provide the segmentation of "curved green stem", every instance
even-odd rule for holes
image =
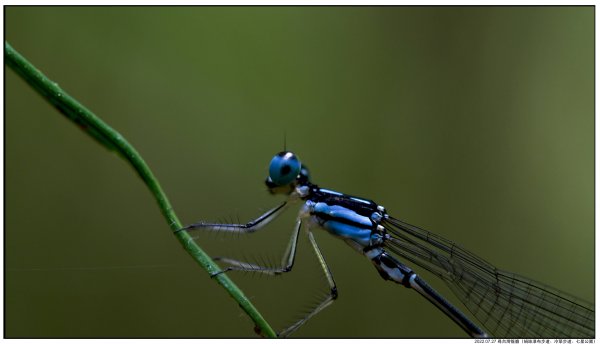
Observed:
[[[129,162],[147,186],[155,198],[162,213],[173,231],[181,228],[181,224],[159,183],[141,156],[131,144],[118,132],[112,128],[63,90],[54,82],[49,79],[5,41],[5,63],[20,76],[34,89],[63,114],[101,144],[107,148],[114,151],[120,156]],[[237,286],[229,278],[226,274],[219,274],[214,279],[223,286],[255,323],[257,329],[263,336],[274,337],[277,335],[259,312]],[[185,249],[210,275],[220,271],[219,267],[196,243],[186,231],[180,231],[174,233]]]

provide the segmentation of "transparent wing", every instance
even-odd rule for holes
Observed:
[[[492,337],[519,338],[594,338],[594,322],[595,318],[594,305],[558,290],[513,273],[500,270],[473,254],[461,248],[452,242],[435,234],[393,218],[389,217],[384,219],[382,224],[386,229],[391,238],[384,243],[387,250],[433,273],[443,280],[489,333]]]

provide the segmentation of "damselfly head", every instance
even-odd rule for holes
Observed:
[[[307,168],[303,166],[298,157],[293,152],[283,151],[274,156],[269,165],[269,175],[265,182],[271,193],[279,193],[290,194],[298,184],[302,184],[309,181],[309,173]]]

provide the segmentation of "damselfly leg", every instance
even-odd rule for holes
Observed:
[[[279,333],[279,337],[286,337],[295,331],[311,318],[331,304],[337,297],[337,288],[331,272],[317,244],[311,231],[307,230],[309,240],[319,261],[321,267],[327,279],[330,290],[329,294],[309,313],[297,322]]]
[[[298,218],[285,252],[282,258],[280,267],[269,267],[225,257],[214,257],[213,260],[224,262],[228,264],[226,268],[211,275],[211,277],[230,271],[246,271],[263,273],[269,275],[278,275],[291,271],[294,264],[298,242],[299,235],[302,225],[302,220]],[[268,211],[257,218],[245,224],[231,224],[209,223],[199,222],[182,228],[179,230],[201,230],[214,231],[237,232],[244,234],[254,233],[281,214],[285,209],[287,202],[284,203]],[[329,294],[320,302],[305,316],[290,326],[278,333],[278,337],[285,337],[292,333],[300,327],[311,318],[332,303],[337,297],[337,289],[333,277],[313,235],[307,227],[307,235],[316,256],[328,282],[329,288]]]
[[[302,224],[302,220],[298,220],[282,259],[280,267],[272,267],[262,266],[252,263],[245,262],[225,257],[214,257],[214,261],[220,261],[229,264],[229,266],[222,270],[212,275],[212,277],[225,272],[234,270],[245,271],[252,271],[272,275],[277,275],[291,271],[292,267],[293,267],[300,230]]]
[[[270,222],[279,216],[285,210],[289,203],[284,201],[283,203],[269,210],[257,218],[247,223],[243,224],[221,223],[209,223],[201,222],[190,224],[175,231],[176,233],[185,230],[203,230],[236,233],[250,233],[255,232],[265,227]]]

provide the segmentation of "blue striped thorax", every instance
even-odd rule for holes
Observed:
[[[312,186],[311,192],[308,196],[303,210],[304,214],[310,216],[314,224],[326,230],[331,234],[344,240],[351,246],[360,251],[379,246],[384,242],[386,235],[384,227],[380,225],[381,220],[386,216],[385,210],[382,206],[378,206],[375,202]]]

